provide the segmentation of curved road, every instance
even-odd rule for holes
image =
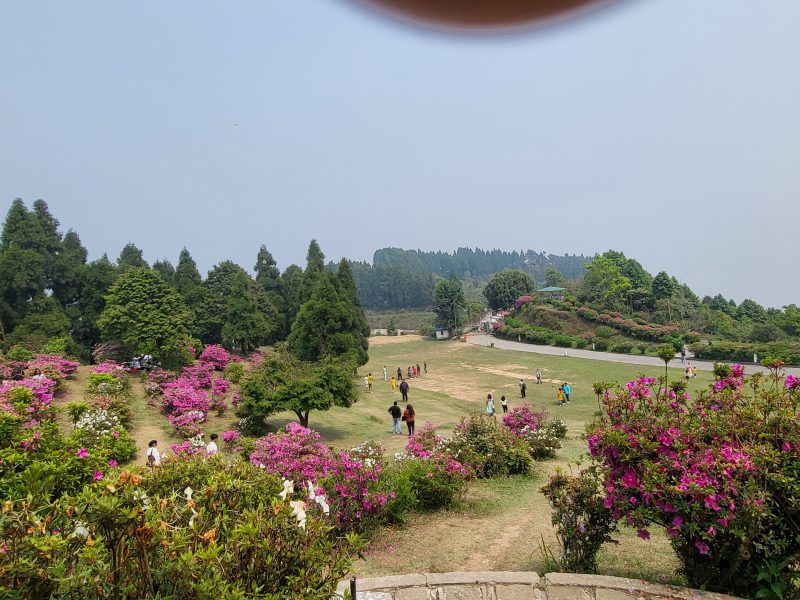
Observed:
[[[559,356],[565,356],[610,362],[663,367],[663,361],[656,357],[613,353],[607,352],[539,345],[516,342],[499,338],[483,333],[471,333],[465,335],[467,342],[475,345],[486,346],[493,343],[495,348],[509,350]],[[687,356],[687,360],[699,370],[706,371],[713,371],[713,362],[696,360]],[[751,373],[758,371],[766,372],[767,369],[759,365],[745,364],[746,372]],[[786,367],[784,372],[800,377],[800,367]],[[682,366],[678,357],[670,366],[677,369]]]

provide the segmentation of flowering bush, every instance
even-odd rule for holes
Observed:
[[[504,415],[502,420],[504,425],[510,429],[513,433],[518,434],[525,428],[532,429],[538,429],[540,424],[547,420],[547,414],[543,411],[533,411],[529,404],[525,404],[512,408],[508,414]]]
[[[53,419],[54,413],[51,402],[52,402],[55,386],[55,382],[46,378],[40,379],[25,379],[14,381],[7,381],[0,385],[0,409],[10,415],[19,417],[23,419],[25,427],[34,427],[46,421]]]
[[[149,371],[146,382],[145,389],[148,397],[153,398],[162,394],[164,385],[175,380],[177,375],[174,372],[159,368]]]
[[[220,434],[224,444],[228,447],[232,447],[238,442],[241,437],[241,432],[234,430],[228,430],[230,431],[225,431]]]
[[[83,439],[85,439],[88,445],[93,445],[100,436],[114,432],[118,432],[121,427],[119,419],[114,415],[103,409],[96,409],[86,411],[79,417],[74,426],[74,430],[80,430]]]
[[[547,426],[541,428],[533,429],[526,426],[517,434],[519,438],[527,442],[531,456],[537,460],[548,458],[555,458],[557,450],[562,447],[561,443],[555,432],[551,428]]]
[[[175,456],[188,455],[201,453],[205,454],[206,445],[202,433],[193,436],[189,439],[177,444],[171,444],[170,448]]]
[[[186,437],[192,437],[203,434],[203,425],[206,420],[206,413],[200,410],[190,410],[186,412],[169,416],[169,422],[180,434]]]
[[[453,437],[449,446],[450,451],[457,460],[471,466],[480,478],[531,473],[533,467],[528,444],[522,439],[514,434],[507,428],[499,427],[495,420],[478,413],[473,413],[463,418],[455,427]]]
[[[375,457],[375,447],[370,445],[360,445],[352,452],[341,450],[337,452],[321,443],[319,434],[296,423],[289,423],[283,432],[266,436],[255,441],[255,449],[249,457],[253,465],[289,480],[310,482],[318,492],[327,496],[338,527],[344,529],[359,529],[365,525],[367,518],[377,518],[394,495],[382,489],[378,484],[383,462]]]
[[[394,481],[400,480],[400,484],[395,483],[396,487],[402,489],[402,480],[408,481],[413,498],[414,505],[424,510],[432,510],[450,507],[462,496],[466,489],[466,483],[471,476],[471,470],[447,454],[440,453],[427,457],[419,457],[411,455],[396,455],[398,475]]]
[[[787,596],[793,588],[794,569],[800,559],[800,539],[797,535],[800,459],[800,389],[781,377],[779,361],[768,378],[758,374],[745,378],[741,366],[717,370],[717,380],[709,390],[692,399],[685,393],[655,388],[653,379],[641,378],[612,393],[604,393],[602,414],[587,428],[590,453],[607,468],[605,505],[612,510],[613,517],[639,529],[641,537],[649,538],[648,526],[653,523],[664,526],[682,563],[682,568],[691,586],[723,590],[747,597],[760,595],[759,569],[771,574],[768,596],[778,589]]]
[[[101,373],[91,373],[87,379],[87,388],[86,395],[90,397],[95,396],[101,396],[129,399],[130,380],[128,375],[123,372],[103,372]]]
[[[205,365],[209,365],[216,370],[223,371],[230,361],[230,354],[221,345],[208,345],[199,356],[199,362]]]
[[[221,461],[207,461],[187,456],[156,469],[99,471],[98,482],[59,502],[46,505],[8,501],[0,521],[0,595],[13,598],[68,597],[92,599],[120,597],[140,598],[153,597],[194,598],[200,597],[245,598],[257,590],[259,597],[325,600],[333,596],[338,581],[347,573],[351,558],[364,544],[357,536],[333,537],[322,506],[309,496],[296,500],[281,492],[281,481],[245,463],[228,465]]]

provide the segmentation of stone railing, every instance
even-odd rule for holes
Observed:
[[[594,575],[551,573],[541,577],[534,572],[453,572],[448,573],[414,574],[363,579],[357,581],[357,600],[658,600],[662,599],[689,600],[730,600],[734,597],[680,587],[651,583],[640,580]],[[340,598],[349,588],[349,582],[342,581],[337,591]]]

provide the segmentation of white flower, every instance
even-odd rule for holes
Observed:
[[[86,538],[89,536],[89,532],[82,522],[78,521],[76,524],[74,532],[71,535],[71,537],[79,537]]]
[[[134,490],[134,499],[141,502],[142,509],[146,511],[149,509],[148,498],[146,492],[139,490]]]
[[[292,508],[292,513],[296,518],[298,522],[298,526],[305,531],[306,525],[306,514],[305,510],[306,506],[305,502],[298,500],[296,501],[290,501],[290,505]]]
[[[193,492],[192,488],[191,487],[187,487],[184,491],[184,495],[186,496],[187,500],[191,500]]]
[[[316,498],[316,494],[313,483],[311,481],[307,481],[308,497],[309,501],[314,501]]]
[[[330,508],[324,495],[316,495],[315,502],[320,506],[323,511],[324,515],[329,515],[330,511]]]
[[[291,481],[284,479],[283,482],[283,491],[279,495],[282,500],[286,500],[287,496],[294,492],[294,485],[293,481]]]

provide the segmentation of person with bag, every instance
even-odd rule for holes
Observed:
[[[161,466],[161,457],[160,453],[157,448],[158,440],[151,440],[148,445],[147,456],[147,466],[152,467]]]
[[[414,434],[415,420],[415,412],[411,404],[407,404],[406,408],[403,413],[402,420],[406,422],[409,437]]]
[[[486,406],[486,412],[487,416],[494,418],[495,414],[495,408],[493,398],[491,393],[487,395]]]

